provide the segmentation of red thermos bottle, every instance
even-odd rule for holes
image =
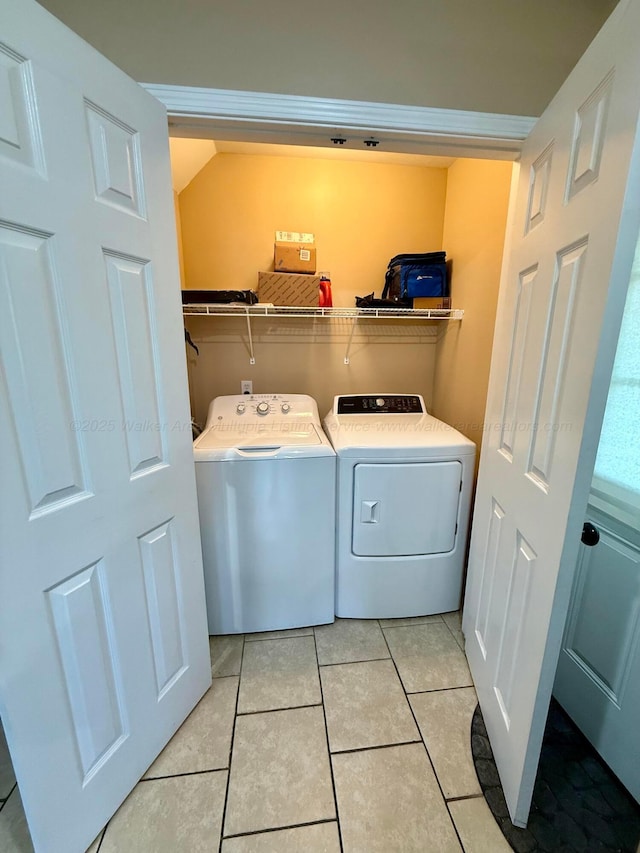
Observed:
[[[319,307],[332,307],[332,300],[331,283],[329,277],[323,274],[321,277],[319,284]]]

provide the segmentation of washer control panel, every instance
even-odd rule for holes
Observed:
[[[337,398],[334,410],[337,414],[376,414],[422,414],[426,412],[421,396],[416,395],[381,394],[379,395],[361,395],[341,396]]]
[[[297,421],[301,419],[314,421],[318,419],[315,403],[308,395],[253,394],[251,395],[232,395],[215,398],[210,405],[207,421],[208,425],[223,422],[271,422],[275,420]]]

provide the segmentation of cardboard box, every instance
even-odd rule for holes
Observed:
[[[260,271],[258,275],[258,293],[259,301],[277,305],[314,307],[318,306],[320,276],[300,274],[290,274],[279,272],[272,272]]]
[[[418,297],[413,299],[413,309],[451,309],[451,297]]]
[[[309,233],[276,231],[274,249],[274,270],[280,272],[298,272],[312,274],[316,272],[316,249],[314,243],[314,235]]]
[[[312,274],[316,272],[316,250],[314,246],[310,247],[303,244],[279,243],[275,243],[274,250],[274,270],[285,272],[298,272]]]

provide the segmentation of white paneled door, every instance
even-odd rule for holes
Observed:
[[[617,338],[638,233],[640,197],[640,166],[636,133],[640,104],[640,1],[622,1],[524,143],[508,253],[505,261],[498,311],[486,419],[488,426],[481,462],[473,528],[463,626],[469,661],[513,822],[520,826],[526,823],[576,559]]]
[[[0,0],[0,422],[2,471],[0,601],[0,711],[36,851],[84,851],[210,684],[208,649],[165,113],[160,104],[31,0]]]
[[[640,538],[638,531],[591,507],[586,519],[599,531],[599,542],[581,545],[569,613],[554,684],[554,695],[633,796],[640,803],[640,612]]]

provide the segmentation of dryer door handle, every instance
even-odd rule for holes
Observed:
[[[361,517],[360,519],[361,523],[376,523],[379,521],[380,507],[380,501],[377,500],[373,501],[364,500],[361,504]]]

